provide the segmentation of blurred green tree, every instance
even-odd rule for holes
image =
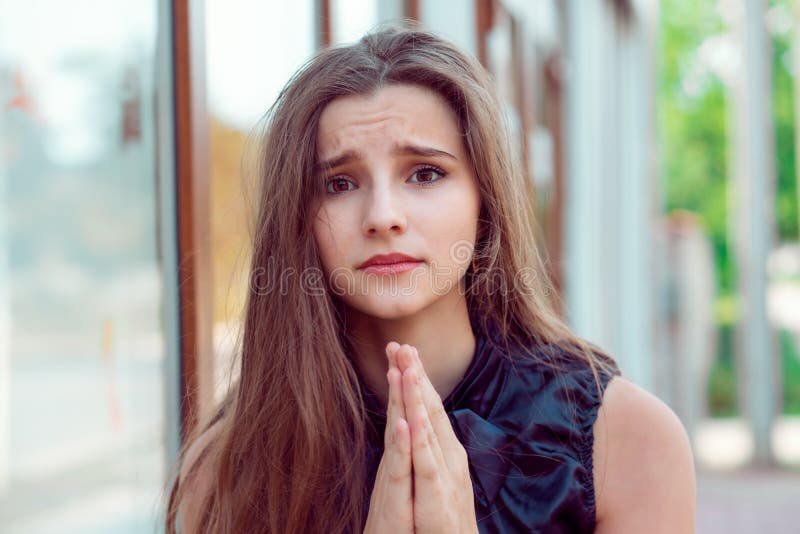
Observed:
[[[777,22],[772,41],[772,95],[773,99],[772,104],[775,135],[776,178],[776,194],[775,211],[778,239],[782,242],[798,240],[798,207],[795,142],[794,81],[791,52],[791,2],[787,0],[774,0],[769,4],[777,9],[775,19],[785,17],[784,26]]]
[[[702,63],[699,50],[709,37],[724,34],[726,29],[716,10],[714,2],[696,2],[692,0],[662,0],[660,26],[661,47],[657,102],[658,124],[662,166],[662,187],[666,212],[683,209],[697,213],[713,245],[719,290],[724,293],[732,293],[735,288],[735,276],[732,254],[729,250],[727,232],[728,201],[727,120],[726,91],[723,82]]]
[[[731,339],[732,330],[737,319],[735,252],[729,240],[729,136],[731,129],[725,81],[726,64],[740,55],[719,10],[719,1],[661,0],[656,107],[664,210],[668,213],[678,209],[696,212],[711,242],[715,257],[720,333],[719,353],[709,378],[711,414],[716,415],[732,415],[738,412]],[[792,0],[769,0],[770,16],[766,17],[772,40],[772,107],[775,136],[775,213],[778,242],[798,241],[798,202],[795,145],[794,81],[791,61]],[[784,386],[784,409],[797,410],[796,390],[790,381],[789,387]],[[784,358],[784,377],[798,375],[790,359]],[[783,337],[782,352],[794,352]]]

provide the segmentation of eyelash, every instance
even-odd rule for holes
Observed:
[[[447,176],[446,172],[440,168],[432,165],[424,165],[415,169],[411,176],[413,176],[419,173],[427,171],[433,171],[441,176],[435,180],[428,182],[421,182],[413,184],[425,187],[432,186]],[[327,190],[327,187],[334,182],[339,180],[346,179],[341,175],[336,175],[326,182],[326,193],[330,195],[338,195],[349,192],[347,191],[332,192]]]

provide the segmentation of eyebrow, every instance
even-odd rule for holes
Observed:
[[[430,147],[410,144],[395,145],[392,153],[396,155],[411,155],[423,157],[446,157],[457,161],[458,158],[448,152]],[[332,169],[351,162],[365,159],[364,153],[356,150],[347,150],[341,154],[319,163],[315,167],[317,172],[327,169]]]

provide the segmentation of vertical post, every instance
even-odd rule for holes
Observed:
[[[772,464],[771,430],[777,402],[776,390],[778,385],[774,349],[766,309],[766,266],[768,253],[772,247],[773,195],[774,179],[771,107],[771,68],[768,38],[764,22],[765,8],[763,0],[743,0],[745,9],[739,24],[740,43],[744,48],[744,61],[735,92],[737,96],[736,179],[737,258],[740,294],[742,298],[739,351],[740,377],[744,386],[741,397],[753,432],[755,448],[754,463],[762,465]]]
[[[483,66],[488,69],[489,66],[488,61],[487,36],[494,24],[494,4],[493,0],[475,0],[476,42],[477,57]]]
[[[180,348],[180,308],[178,270],[178,245],[176,209],[177,203],[176,194],[175,138],[173,76],[174,60],[172,42],[173,21],[172,0],[158,0],[157,68],[156,77],[160,81],[156,95],[156,138],[157,186],[159,249],[163,285],[162,304],[162,319],[165,347],[164,380],[165,406],[164,425],[166,466],[175,465],[181,446],[181,417],[182,391]]]
[[[606,341],[604,328],[600,319],[604,314],[602,308],[602,293],[598,280],[604,280],[604,252],[600,244],[604,230],[601,209],[613,209],[609,206],[601,206],[606,155],[601,140],[606,139],[605,125],[607,72],[604,66],[607,47],[604,9],[607,5],[599,0],[567,0],[566,5],[566,38],[564,126],[565,130],[564,255],[564,272],[566,315],[568,321],[577,334],[603,347]]]
[[[174,90],[178,233],[178,273],[180,308],[181,397],[183,401],[181,409],[183,437],[190,435],[196,424],[208,415],[213,403],[213,364],[210,254],[209,245],[209,174],[205,85],[204,22],[203,3],[189,0],[174,0],[173,11]]]
[[[403,0],[403,13],[405,18],[408,18],[416,21],[420,21],[420,11],[419,0]]]
[[[316,33],[317,37],[317,48],[320,49],[328,47],[332,44],[331,1],[333,0],[316,0],[317,14],[315,19],[317,23],[317,29]]]
[[[10,392],[11,325],[10,292],[11,284],[8,263],[8,247],[10,242],[9,238],[5,205],[7,201],[5,195],[5,186],[8,178],[5,174],[5,170],[0,166],[0,496],[7,492],[10,486],[9,473],[9,440]],[[4,140],[4,135],[0,132],[0,140]]]
[[[619,307],[617,328],[619,333],[618,357],[632,380],[649,391],[654,391],[653,298],[651,291],[654,265],[650,264],[654,214],[652,170],[649,159],[653,145],[653,105],[652,98],[654,73],[651,69],[653,50],[648,37],[649,23],[647,11],[630,6],[618,16],[619,34],[617,44],[618,62],[617,66],[619,134],[616,155],[619,161],[617,172],[619,182],[618,193],[619,263]]]

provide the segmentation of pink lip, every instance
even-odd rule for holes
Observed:
[[[363,271],[367,273],[384,275],[387,274],[398,274],[412,269],[422,263],[421,261],[414,261],[412,262],[403,262],[388,264],[374,264],[363,268]]]
[[[392,253],[384,255],[374,255],[357,267],[365,271],[378,274],[386,274],[402,272],[411,269],[423,261],[401,253]]]

